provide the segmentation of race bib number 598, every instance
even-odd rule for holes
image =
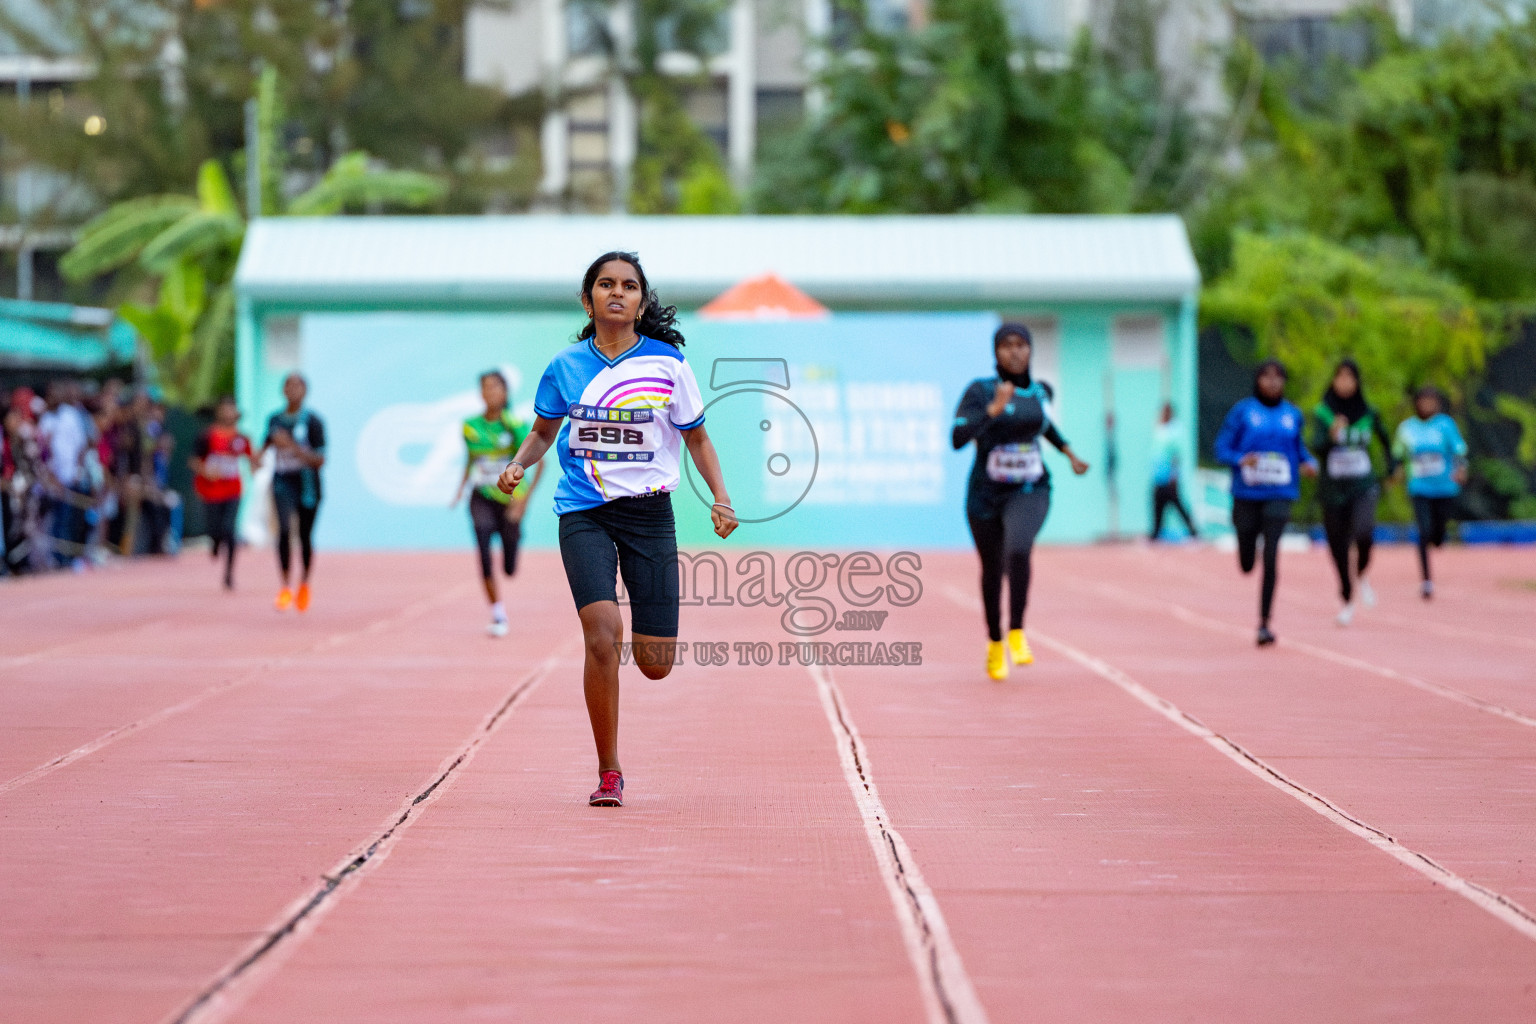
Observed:
[[[576,458],[609,462],[622,461],[651,462],[654,455],[649,435],[655,428],[653,411],[648,409],[627,410],[577,405],[569,409],[571,424],[568,438],[571,454]]]

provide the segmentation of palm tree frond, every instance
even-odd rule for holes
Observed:
[[[194,210],[164,229],[145,245],[139,257],[140,265],[154,274],[166,273],[179,261],[199,259],[221,248],[238,242],[243,235],[244,224],[237,214]]]
[[[161,365],[174,356],[183,333],[182,326],[173,315],[159,307],[147,307],[132,303],[124,303],[117,309],[118,315],[133,327],[143,341],[155,363]]]
[[[208,159],[199,166],[197,185],[197,194],[202,210],[209,213],[223,214],[239,216],[239,207],[235,194],[228,177],[219,161]]]
[[[166,272],[161,284],[159,295],[159,309],[174,318],[181,328],[182,336],[178,341],[176,355],[180,355],[190,345],[192,329],[206,307],[207,287],[206,275],[200,265],[190,260],[183,260],[176,263]]]
[[[194,330],[191,358],[195,359],[196,367],[188,404],[201,405],[209,403],[216,399],[221,382],[232,369],[235,307],[234,288],[225,285],[214,293],[206,311]]]
[[[447,186],[440,178],[420,172],[397,170],[374,170],[369,167],[367,154],[354,152],[341,157],[319,183],[293,200],[287,211],[293,215],[310,216],[339,214],[350,208],[385,207],[399,209],[422,209],[434,205],[446,195]]]
[[[132,262],[146,245],[164,230],[197,209],[197,203],[189,197],[171,195],[146,197],[118,204],[85,225],[76,243],[60,261],[60,272],[70,281],[81,281],[119,268]]]

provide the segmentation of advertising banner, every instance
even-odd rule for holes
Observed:
[[[730,322],[684,317],[685,351],[706,402],[706,427],[719,450],[734,503],[744,525],[731,542],[752,547],[959,548],[970,544],[962,510],[971,454],[949,446],[953,411],[967,382],[992,372],[990,337],[998,321],[990,314],[871,313],[777,322]],[[326,421],[331,443],[317,540],[331,549],[422,549],[462,547],[471,540],[467,511],[448,508],[466,467],[462,421],[483,411],[477,377],[498,368],[511,383],[513,411],[531,424],[533,391],[549,359],[569,344],[583,322],[579,315],[520,313],[410,313],[306,313],[300,325],[303,368],[311,380],[311,405]],[[676,503],[680,541],[686,545],[708,542],[708,494],[687,465]],[[553,547],[557,536],[551,504],[557,466],[552,457],[525,520],[525,543]],[[1061,472],[1064,461],[1051,452],[1051,465]]]

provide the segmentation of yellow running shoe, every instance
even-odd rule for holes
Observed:
[[[310,603],[310,589],[308,584],[306,583],[300,585],[294,599],[294,605],[298,612],[306,612]]]
[[[294,595],[291,589],[287,587],[283,587],[276,599],[274,604],[276,611],[283,612],[289,610],[292,606],[294,602]]]
[[[1007,642],[1013,665],[1028,665],[1033,663],[1034,658],[1030,647],[1022,629],[1009,630]]]
[[[1000,641],[989,641],[987,648],[987,673],[992,680],[999,681],[1006,679],[1009,673],[1006,649],[1004,643]]]

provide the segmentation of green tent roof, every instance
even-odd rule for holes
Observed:
[[[132,362],[138,336],[128,324],[118,319],[111,310],[62,304],[0,299],[0,365],[16,367],[37,367],[85,370]]]

